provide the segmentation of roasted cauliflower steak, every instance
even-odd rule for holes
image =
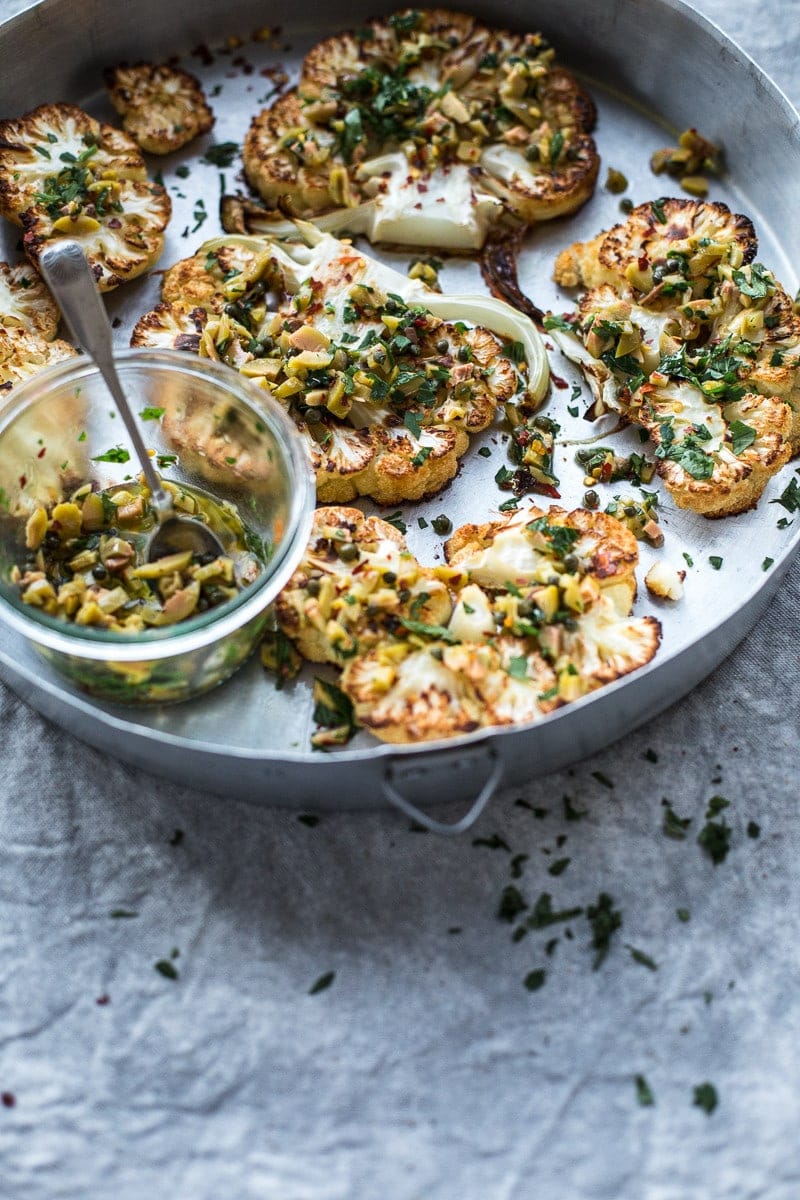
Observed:
[[[738,514],[756,505],[768,481],[800,446],[800,320],[789,297],[770,271],[756,260],[757,242],[752,223],[723,204],[681,199],[664,199],[637,206],[626,221],[586,243],[577,243],[560,253],[554,275],[561,286],[586,288],[575,313],[544,321],[563,353],[582,368],[593,393],[592,417],[613,410],[644,428],[655,442],[659,473],[676,504],[712,518]]]
[[[572,75],[554,63],[554,51],[540,34],[519,35],[488,28],[470,15],[439,9],[407,9],[317,44],[304,59],[299,85],[255,117],[243,144],[244,173],[271,211],[311,219],[336,212],[339,232],[364,233],[370,240],[464,251],[480,249],[492,227],[508,212],[526,224],[572,213],[592,195],[600,162],[591,135],[595,120],[594,104]]]
[[[26,253],[35,263],[43,246],[52,239],[67,236],[78,241],[85,252],[101,291],[109,291],[150,269],[160,256],[171,209],[169,197],[161,185],[149,181],[139,148],[126,134],[98,121],[71,104],[43,105],[19,118],[0,121],[0,213],[25,229],[23,244]]]
[[[344,503],[363,495],[387,505],[435,493],[453,477],[471,436],[491,424],[498,404],[524,399],[534,407],[540,402],[548,383],[546,356],[534,328],[500,302],[478,297],[445,297],[361,254],[349,245],[306,225],[295,243],[243,237],[218,238],[166,272],[163,283],[164,301],[136,324],[131,345],[183,348],[231,366],[279,401],[288,411],[305,440],[316,475],[318,499],[325,503]],[[476,323],[483,312],[500,333]]]
[[[432,625],[446,625],[453,607],[448,587],[429,569],[421,567],[407,546],[403,535],[392,525],[376,516],[365,516],[359,509],[340,507],[317,508],[308,546],[300,565],[278,599],[275,612],[282,632],[293,640],[303,657],[313,662],[326,662],[341,666],[352,656],[363,652],[402,627],[402,619],[422,621]]]
[[[167,154],[178,150],[200,135],[210,131],[214,123],[214,116],[199,82],[194,76],[168,63],[158,65],[142,62],[135,65],[122,64],[106,71],[105,76],[109,98],[116,111],[123,116],[123,128],[143,150],[155,154]]]
[[[603,513],[531,508],[479,526],[469,525],[456,530],[445,545],[447,565],[430,569],[420,566],[394,527],[352,508],[329,507],[318,510],[305,558],[275,605],[279,629],[305,659],[342,667],[341,688],[352,704],[357,722],[385,741],[406,743],[447,738],[479,729],[532,721],[648,663],[658,648],[661,628],[653,618],[631,616],[638,556],[636,539],[620,522]]]

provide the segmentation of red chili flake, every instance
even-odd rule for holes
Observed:
[[[642,271],[646,271],[649,265],[649,260],[646,254],[642,254],[638,259],[637,266]]]
[[[110,998],[108,994],[105,993],[98,997],[97,996],[95,1003],[99,1006],[105,1006],[110,1002]]]
[[[118,229],[122,227],[122,223],[119,218],[115,217],[109,219],[108,223],[108,227],[114,229]]]
[[[558,376],[551,371],[551,379],[556,388],[565,389],[569,386],[567,382],[562,378]]]
[[[14,1094],[5,1090],[4,1092],[0,1093],[0,1101],[4,1107],[11,1108],[15,1106],[16,1102],[16,1098]]]
[[[37,458],[40,459],[44,457],[46,453],[46,447],[43,446],[40,450],[37,455]]]
[[[427,193],[428,189],[428,185],[421,183],[417,184],[417,189],[419,193]]]
[[[27,475],[21,475],[18,481],[21,488],[25,487],[27,483]]]

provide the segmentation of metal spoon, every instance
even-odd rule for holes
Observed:
[[[177,552],[189,550],[198,557],[224,554],[225,550],[216,536],[206,525],[190,516],[175,514],[172,496],[163,486],[144,443],[136,420],[126,398],[114,365],[111,325],[93,275],[79,243],[71,239],[60,239],[43,249],[39,259],[39,266],[76,340],[91,357],[101,374],[116,404],[132,442],[151,495],[150,502],[156,513],[158,524],[148,544],[147,560],[152,561]]]

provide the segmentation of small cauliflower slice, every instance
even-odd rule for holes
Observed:
[[[122,64],[105,72],[106,85],[112,105],[123,118],[123,128],[143,150],[156,154],[166,154],[178,150],[200,135],[210,131],[214,123],[214,116],[198,80],[192,75],[169,64],[138,63],[132,66]]]
[[[133,329],[130,344],[134,349],[148,347],[179,350],[199,354],[201,340],[208,317],[207,311],[201,307],[188,308],[180,303],[171,304],[162,302],[139,319]]]
[[[74,105],[43,105],[20,118],[0,122],[0,213],[25,228],[23,242],[26,253],[35,263],[43,246],[51,239],[66,236],[74,238],[83,246],[101,291],[108,291],[148,270],[159,258],[172,207],[165,188],[148,180],[145,166],[137,145],[123,133],[96,121]]]
[[[679,254],[686,260],[686,279],[693,285],[693,293],[702,294],[704,281],[715,274],[720,263],[739,269],[754,258],[758,244],[750,218],[732,213],[726,204],[674,198],[640,204],[629,215],[626,220],[585,243],[576,242],[558,254],[553,278],[561,286],[568,288],[581,286],[592,288],[607,284],[643,295],[650,293],[658,282],[652,272]]]
[[[24,332],[34,334],[46,341],[51,341],[55,338],[60,318],[59,310],[49,291],[38,272],[29,264],[19,264],[13,267],[4,262],[0,262],[0,324],[12,328],[19,328]]]
[[[323,507],[316,511],[309,543],[300,565],[276,602],[276,616],[282,632],[294,641],[305,658],[315,662],[343,663],[400,629],[403,618],[435,626],[447,624],[453,607],[447,588],[431,570],[421,567],[408,549],[398,529],[377,517],[365,517],[360,510],[343,507]]]
[[[9,328],[0,323],[0,397],[5,396],[15,385],[32,376],[46,366],[77,355],[75,349],[63,340],[56,339],[47,341],[35,334],[26,332],[19,328]]]

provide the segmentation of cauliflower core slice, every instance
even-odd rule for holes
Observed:
[[[466,14],[435,9],[426,11],[406,10],[368,24],[357,36],[347,33],[321,41],[305,58],[298,86],[253,119],[242,154],[248,180],[274,212],[313,219],[340,212],[340,230],[367,235],[371,240],[462,251],[479,249],[508,209],[526,224],[574,212],[593,193],[600,161],[590,134],[596,117],[593,102],[569,73],[553,64],[553,51],[539,34],[518,35],[488,28]]]
[[[302,562],[276,602],[276,614],[281,631],[294,640],[304,657],[315,662],[328,662],[341,665],[402,627],[402,618],[443,626],[450,618],[452,603],[447,588],[431,571],[419,565],[396,528],[377,517],[365,517],[359,509],[323,507],[316,511],[310,541]]]
[[[303,561],[275,605],[279,628],[305,658],[344,667],[340,686],[353,703],[356,720],[384,741],[409,743],[450,737],[482,728],[530,722],[649,662],[658,648],[661,626],[652,618],[631,617],[637,555],[636,539],[611,516],[583,511],[530,509],[522,526],[518,514],[483,526],[464,526],[447,543],[448,566],[430,570],[419,565],[394,527],[354,509],[330,507],[317,510],[311,539]],[[487,560],[486,548],[494,548],[494,558]]]
[[[106,83],[111,103],[123,117],[123,127],[143,150],[156,154],[165,154],[178,150],[200,135],[210,131],[214,123],[214,116],[198,81],[193,75],[168,64],[157,65],[140,63],[133,66],[123,64],[106,72]]]
[[[612,409],[645,428],[655,442],[659,473],[677,505],[711,517],[733,515],[755,506],[768,481],[800,446],[800,322],[791,301],[769,270],[755,260],[757,241],[750,221],[720,204],[666,198],[638,206],[626,221],[589,242],[575,244],[558,257],[555,276],[564,286],[588,285],[575,317],[545,321],[562,351],[582,368],[594,395],[593,416]]]
[[[472,435],[491,424],[498,404],[517,401],[535,409],[546,391],[548,374],[543,345],[532,325],[501,302],[466,296],[445,297],[354,250],[353,246],[298,222],[293,242],[238,236],[212,240],[195,255],[167,271],[163,285],[164,302],[137,323],[131,344],[182,347],[232,366],[284,405],[304,437],[316,473],[318,498],[325,503],[346,503],[361,495],[389,505],[433,494],[453,478]],[[488,328],[476,323],[485,314]]]
[[[100,123],[74,105],[43,105],[19,119],[0,121],[0,213],[25,228],[23,243],[26,253],[35,262],[43,246],[55,237],[70,236],[82,244],[101,291],[108,291],[148,270],[157,260],[163,248],[163,235],[172,209],[165,188],[148,180],[145,166],[137,145],[122,132]]]

